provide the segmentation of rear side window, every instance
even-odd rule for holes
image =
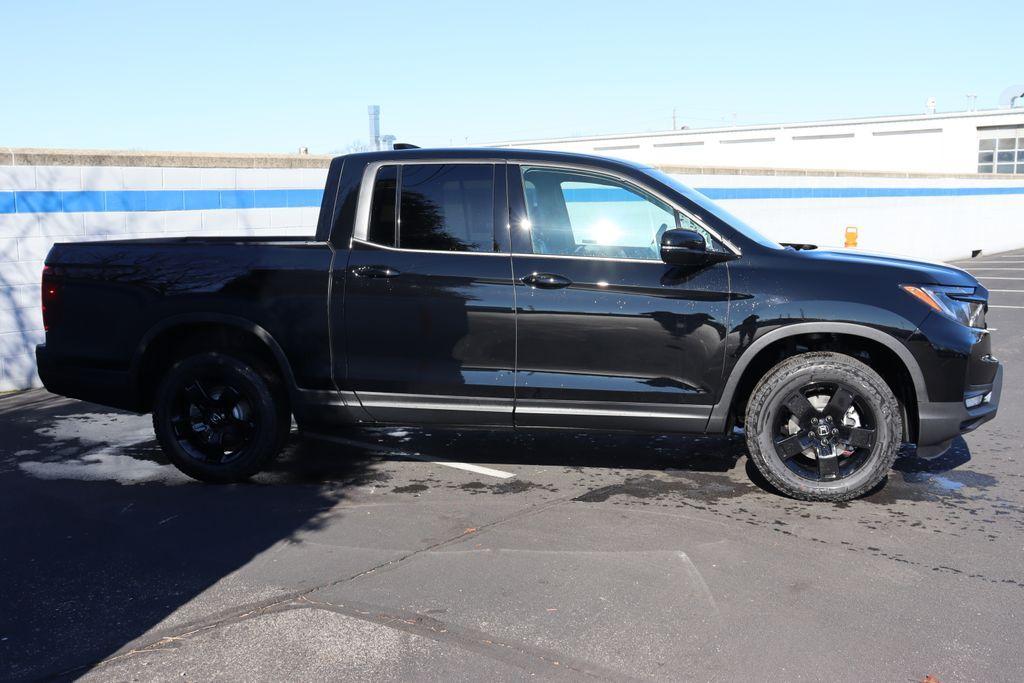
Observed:
[[[367,238],[370,242],[387,246],[394,246],[396,239],[396,222],[397,166],[383,166],[378,171],[373,190]]]
[[[400,180],[399,225],[399,247],[406,249],[473,252],[494,252],[493,199],[494,167],[490,164],[410,164],[401,166]]]

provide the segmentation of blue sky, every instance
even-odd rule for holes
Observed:
[[[668,2],[415,2],[124,2],[0,0],[0,63],[6,64],[0,96],[0,146],[232,151],[338,151],[367,136],[366,104],[382,105],[383,132],[423,145],[668,129],[676,107],[679,125],[702,126],[921,112],[929,95],[937,98],[939,111],[963,110],[967,93],[976,93],[979,108],[995,107],[1004,88],[1024,81],[1024,59],[1019,38],[1024,26],[1024,2]]]

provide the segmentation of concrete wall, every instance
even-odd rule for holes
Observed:
[[[0,391],[39,385],[34,366],[34,346],[44,340],[39,305],[39,279],[45,256],[53,242],[189,235],[313,235],[328,158],[304,156],[154,154],[10,150],[0,158]],[[717,200],[726,208],[776,240],[842,247],[846,226],[859,226],[859,248],[933,259],[968,257],[974,249],[989,252],[1024,247],[1024,179],[900,174],[857,174],[816,171],[794,173],[769,170],[668,167],[664,169]]]

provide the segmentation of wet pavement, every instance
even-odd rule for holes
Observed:
[[[742,438],[682,438],[548,432],[507,433],[402,429],[347,431],[330,440],[294,438],[280,461],[248,485],[210,486],[190,481],[166,462],[153,440],[149,419],[33,391],[0,397],[0,679],[353,678],[458,680],[544,678],[735,680],[869,680],[1017,681],[1024,670],[1020,641],[1024,609],[1024,472],[1018,456],[1024,429],[1024,308],[992,308],[995,351],[1007,366],[1000,416],[938,459],[926,460],[905,449],[884,486],[862,499],[838,505],[793,501],[773,493],[748,463]]]

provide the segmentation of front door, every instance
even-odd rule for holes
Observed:
[[[558,426],[665,431],[702,431],[707,421],[715,392],[721,380],[728,308],[728,267],[726,263],[697,267],[672,266],[660,261],[660,239],[665,230],[677,227],[695,228],[704,233],[710,249],[726,249],[693,219],[631,181],[584,169],[510,165],[508,174],[516,301],[518,350],[515,424],[523,426]]]
[[[375,174],[370,210],[358,212],[345,281],[346,389],[353,391],[371,418],[383,422],[512,425],[514,385],[515,329],[510,255],[499,251],[495,229],[508,231],[504,163],[410,163],[371,165],[366,172]]]

